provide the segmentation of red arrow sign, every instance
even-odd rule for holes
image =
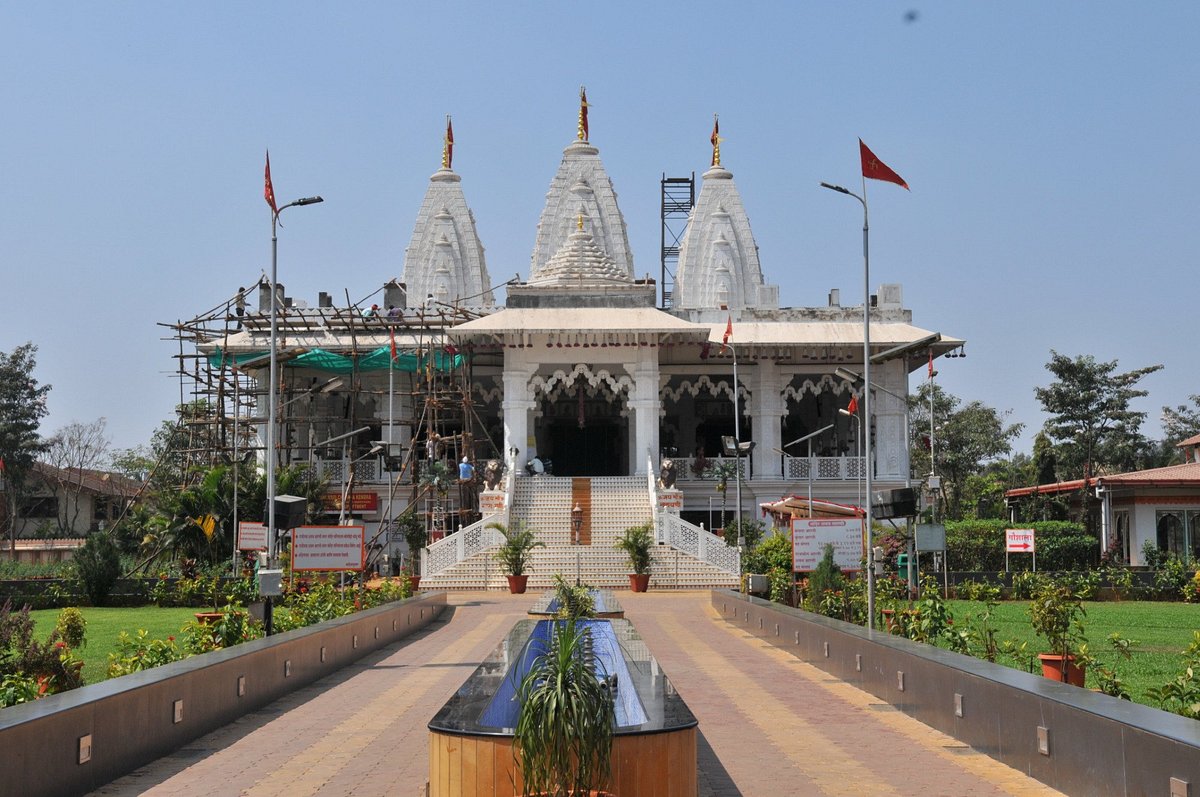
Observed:
[[[1026,550],[1033,546],[1028,543],[1014,543],[1009,546],[1012,549],[1022,549]]]

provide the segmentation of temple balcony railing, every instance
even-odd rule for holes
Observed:
[[[788,481],[843,481],[861,480],[865,474],[865,457],[803,457],[783,456],[782,461],[783,478]],[[738,463],[736,458],[715,457],[706,459],[706,467],[697,472],[697,459],[677,456],[672,458],[676,464],[678,482],[718,481],[713,472],[716,465],[723,462]],[[754,478],[749,458],[741,458],[741,477],[745,480]]]

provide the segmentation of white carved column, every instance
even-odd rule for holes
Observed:
[[[638,362],[625,364],[635,382],[628,403],[634,415],[633,421],[634,429],[630,469],[633,475],[646,475],[648,456],[657,461],[659,453],[659,368],[657,348],[644,347],[639,349]]]
[[[781,380],[778,363],[768,360],[761,360],[757,363],[752,383],[752,392],[749,406],[754,440],[756,445],[752,453],[753,473],[756,478],[779,479],[783,477],[781,459],[777,451],[782,445],[782,418],[786,412],[786,405],[781,393]]]
[[[909,452],[907,442],[904,438],[907,409],[906,402],[897,397],[907,395],[907,375],[902,358],[877,366],[872,373],[872,383],[882,388],[874,391],[872,397],[872,407],[875,423],[874,449],[877,479],[904,481],[909,471]]]
[[[529,381],[534,368],[510,354],[510,350],[506,350],[503,378],[503,389],[502,408],[503,412],[505,456],[515,448],[517,452],[515,462],[523,463],[527,455],[527,442],[529,431],[529,416],[535,404],[529,394]]]

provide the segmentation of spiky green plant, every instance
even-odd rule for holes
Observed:
[[[584,795],[604,785],[610,776],[612,739],[615,716],[612,695],[602,682],[605,673],[592,653],[591,630],[572,619],[552,623],[546,650],[534,660],[518,688],[518,699],[521,707],[514,739],[514,755],[522,775],[524,795],[550,795],[557,797]]]

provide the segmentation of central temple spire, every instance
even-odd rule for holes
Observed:
[[[588,142],[589,138],[588,113],[588,105],[585,87],[581,85],[580,90],[580,107],[579,111],[577,136],[579,141]]]

